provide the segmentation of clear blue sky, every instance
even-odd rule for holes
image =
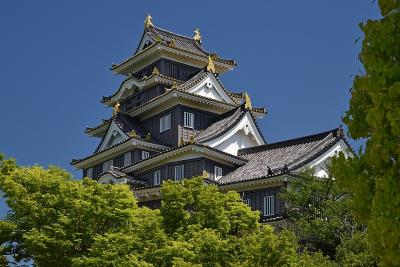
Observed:
[[[0,152],[16,158],[19,164],[28,165],[38,164],[44,166],[55,164],[72,172],[78,178],[82,173],[73,170],[69,163],[72,158],[78,158],[92,153],[99,140],[87,136],[83,133],[85,126],[94,126],[112,113],[99,102],[103,95],[109,95],[117,89],[123,78],[109,72],[110,63],[118,63],[130,56],[136,48],[143,30],[143,22],[147,13],[151,14],[155,25],[191,37],[196,26],[200,28],[204,45],[210,51],[214,51],[226,58],[233,58],[239,63],[235,70],[221,77],[225,86],[233,91],[247,90],[253,99],[254,106],[266,106],[268,115],[259,123],[269,143],[327,130],[341,125],[341,116],[347,108],[353,76],[362,69],[357,57],[361,44],[354,41],[362,36],[358,22],[379,16],[377,4],[367,0],[313,1],[127,1],[0,1],[0,110],[1,114],[0,137]]]

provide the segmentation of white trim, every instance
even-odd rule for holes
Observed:
[[[189,89],[185,89],[190,93],[197,94],[201,96],[206,97],[217,100],[226,102],[232,104],[236,104],[236,102],[232,100],[232,99],[226,92],[214,75],[210,73],[208,73],[208,74],[201,82],[197,84],[193,87]]]
[[[349,148],[345,142],[342,139],[324,153],[315,159],[313,161],[298,169],[297,172],[310,168],[314,168],[315,170],[315,175],[321,178],[326,177],[328,176],[327,167],[331,158],[335,156],[340,152],[344,153],[346,157],[352,157],[352,155],[349,150]]]
[[[98,183],[105,184],[127,184],[128,180],[127,178],[120,178],[118,179],[111,175],[112,174],[106,173],[99,177],[98,182]]]
[[[101,151],[107,148],[108,147],[113,145],[112,143],[110,146],[110,142],[115,141],[113,140],[117,139],[117,142],[113,143],[115,144],[123,141],[129,138],[120,128],[115,122],[114,120],[113,120],[103,140],[101,145],[97,151]]]
[[[226,133],[219,137],[213,140],[207,142],[205,143],[211,147],[219,149],[225,152],[230,154],[237,155],[238,150],[243,148],[260,145],[264,145],[265,143],[260,133],[257,128],[255,123],[253,119],[249,113],[246,114],[239,123],[235,124],[237,125],[231,129]],[[228,139],[229,139],[238,133],[239,131],[243,131],[246,137],[239,138],[239,137],[232,139],[236,142],[235,146],[230,146],[231,144]],[[242,141],[241,144],[237,141]],[[245,144],[250,142],[250,145]]]

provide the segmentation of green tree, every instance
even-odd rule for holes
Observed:
[[[365,23],[361,23],[360,26],[364,34],[364,39],[359,57],[366,72],[355,77],[351,93],[350,108],[346,113],[343,120],[348,127],[350,137],[354,139],[365,138],[366,142],[365,148],[352,158],[346,159],[342,154],[338,159],[333,161],[333,173],[346,191],[354,193],[351,204],[355,216],[361,222],[367,224],[368,236],[373,252],[377,257],[381,257],[385,266],[400,266],[400,143],[400,40],[400,0],[379,0],[378,3],[383,17],[375,20],[369,20]]]
[[[376,265],[376,259],[372,257],[370,247],[365,237],[365,227],[357,223],[351,213],[349,205],[351,199],[351,195],[342,191],[338,185],[337,181],[330,176],[323,178],[319,178],[314,175],[314,170],[310,169],[301,174],[301,178],[292,182],[290,186],[281,193],[281,197],[285,200],[287,214],[290,221],[288,228],[292,230],[297,236],[300,241],[301,249],[315,253],[316,258],[323,259],[318,256],[319,251],[332,259],[336,259],[345,266],[372,266]],[[356,240],[360,241],[360,245],[356,246],[348,245]],[[355,260],[353,265],[347,265],[351,260]],[[303,260],[308,259],[308,255],[304,255]],[[365,261],[356,260],[357,256]],[[340,250],[340,254],[338,257],[338,250]]]

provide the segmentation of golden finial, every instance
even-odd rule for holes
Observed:
[[[148,14],[144,22],[144,28],[146,29],[150,27],[154,27],[153,23],[152,22],[152,16],[151,18],[150,14]]]
[[[145,138],[145,140],[150,141],[151,139],[151,134],[149,133],[148,132]]]
[[[113,109],[113,114],[114,116],[117,115],[118,112],[119,114],[120,110],[120,104],[118,100]]]
[[[152,72],[153,75],[158,75],[159,73],[159,71],[155,65]]]
[[[138,136],[135,130],[131,130],[133,131],[129,132],[129,136],[132,137],[137,137]]]
[[[250,97],[247,93],[246,91],[244,94],[244,98],[245,102],[244,105],[245,103],[245,108],[249,110],[252,110],[252,105]]]
[[[214,73],[215,73],[215,67],[212,59],[210,55],[209,54],[208,59],[207,71]]]
[[[201,35],[199,29],[197,28],[194,32],[195,34],[193,38],[196,42],[201,43]]]
[[[175,39],[172,39],[169,43],[168,41],[168,46],[174,48],[176,47],[176,43]]]

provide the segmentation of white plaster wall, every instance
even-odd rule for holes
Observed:
[[[258,144],[256,140],[250,134],[246,135],[244,131],[240,130],[233,135],[217,146],[214,148],[221,150],[225,152],[233,155],[237,155],[239,149],[255,146],[259,145]]]

